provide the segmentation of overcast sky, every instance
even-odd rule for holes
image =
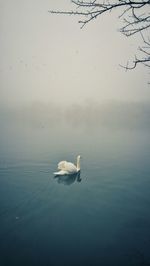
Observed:
[[[135,51],[140,39],[136,38],[125,38],[118,30],[122,23],[118,19],[117,13],[112,13],[108,16],[98,18],[81,30],[76,17],[52,15],[47,10],[54,9],[74,9],[69,0],[0,0],[0,100],[1,105],[7,105],[25,102],[35,102],[82,103],[90,99],[94,101],[121,100],[135,101],[150,100],[150,88],[148,84],[149,78],[148,68],[140,66],[135,70],[126,72],[118,64],[126,64],[127,60],[134,58]]]

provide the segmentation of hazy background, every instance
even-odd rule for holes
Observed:
[[[0,54],[0,124],[1,132],[0,145],[2,158],[14,151],[18,150],[24,153],[28,148],[28,155],[38,147],[44,151],[50,152],[48,144],[57,147],[60,151],[67,145],[75,145],[82,131],[81,144],[87,132],[100,132],[100,138],[104,140],[106,133],[101,132],[106,130],[110,138],[115,137],[111,142],[119,143],[118,130],[121,130],[125,135],[127,131],[142,131],[141,135],[144,140],[144,133],[148,134],[150,127],[150,102],[149,74],[148,69],[139,65],[135,70],[126,72],[119,64],[125,65],[128,59],[133,59],[141,39],[137,36],[127,38],[118,31],[123,22],[118,19],[119,13],[112,13],[108,16],[103,16],[92,22],[81,30],[77,17],[52,15],[47,10],[66,10],[74,8],[69,0],[52,0],[48,1],[32,0],[28,1],[20,0],[0,0],[0,41],[1,45]],[[88,141],[89,148],[92,143],[91,137]],[[64,143],[64,147],[60,147],[60,143]]]
[[[89,100],[101,102],[110,100],[141,101],[150,99],[150,90],[147,82],[149,81],[148,70],[142,66],[138,66],[136,70],[126,72],[121,67],[120,69],[119,64],[126,65],[127,60],[133,59],[137,48],[140,43],[138,36],[127,38],[118,31],[121,26],[122,21],[118,19],[118,13],[112,13],[108,16],[103,16],[92,22],[81,30],[76,17],[66,16],[52,15],[47,11],[51,9],[58,10],[65,10],[74,8],[69,0],[47,0],[43,1],[39,0],[32,0],[28,1],[20,0],[0,0],[0,41],[1,45],[0,52],[0,104],[4,106],[15,106],[19,104],[33,102],[47,102],[66,104],[78,103],[83,104]]]

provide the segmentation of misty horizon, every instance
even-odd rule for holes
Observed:
[[[1,106],[1,110],[0,115],[1,119],[4,123],[13,125],[23,127],[29,127],[39,129],[50,128],[62,125],[66,125],[70,127],[77,128],[91,127],[96,128],[101,127],[115,129],[150,129],[150,103],[145,101],[141,102],[115,101],[109,101],[104,103],[100,103],[91,101],[88,101],[81,104],[76,103],[68,105],[60,105],[56,103],[42,103],[36,102],[20,106],[10,107],[9,108]]]

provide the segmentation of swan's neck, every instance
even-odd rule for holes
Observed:
[[[77,157],[77,170],[80,171],[80,157]]]

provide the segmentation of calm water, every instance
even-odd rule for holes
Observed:
[[[81,266],[130,265],[150,265],[150,213],[149,209],[150,203],[150,140],[148,131],[137,130],[113,130],[85,128],[56,127],[51,130],[46,128],[36,129],[21,129],[11,125],[11,129],[5,126],[1,132],[0,143],[0,266],[11,265],[28,266],[32,265],[41,266],[68,266],[77,265]],[[65,159],[75,162],[77,153],[82,155],[81,168],[81,180],[74,177],[70,179],[58,179],[53,177],[53,173],[56,169],[59,161]]]

